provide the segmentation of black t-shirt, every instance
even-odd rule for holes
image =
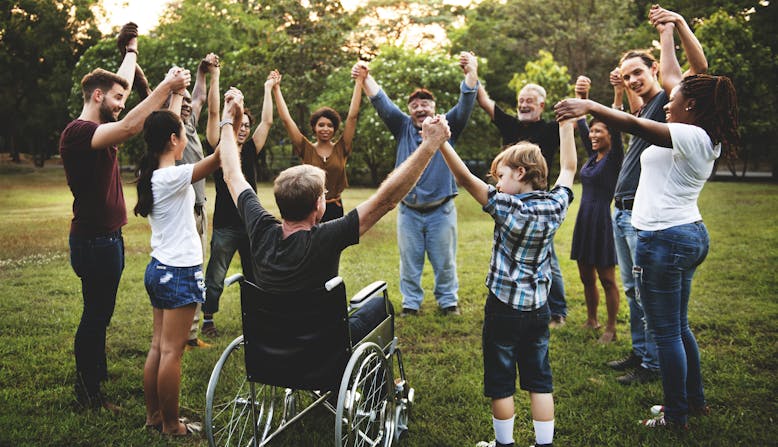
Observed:
[[[215,206],[212,224],[214,228],[237,227],[243,227],[243,222],[239,215],[223,177],[223,172],[220,167],[213,174],[216,192]],[[254,191],[256,191],[256,174],[257,158],[256,147],[252,139],[249,138],[242,147],[240,156],[243,175]],[[206,140],[204,146],[208,153],[214,152]]]
[[[254,192],[247,189],[240,193],[238,200],[238,209],[244,221],[251,245],[252,263],[257,285],[270,292],[288,292],[291,287],[301,290],[309,290],[323,287],[325,282],[338,275],[339,260],[342,251],[347,247],[359,243],[359,217],[357,211],[353,210],[343,217],[316,225],[312,229],[295,232],[284,240],[281,222],[263,208]]]
[[[522,122],[517,117],[507,114],[495,104],[493,122],[501,133],[503,146],[511,145],[523,141],[528,141],[539,146],[547,164],[549,171],[553,165],[555,156],[559,151],[560,144],[558,123],[554,121],[548,122],[541,120],[533,122]]]

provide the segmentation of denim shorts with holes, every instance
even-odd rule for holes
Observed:
[[[144,281],[152,306],[159,309],[173,309],[196,303],[205,303],[205,283],[202,265],[187,267],[172,267],[161,263],[153,256],[146,269]]]

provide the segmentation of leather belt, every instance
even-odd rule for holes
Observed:
[[[634,202],[634,197],[614,197],[614,203],[616,207],[621,210],[632,210]]]
[[[413,205],[409,205],[407,202],[403,201],[402,203],[409,208],[413,210],[423,214],[431,212],[437,209],[443,205],[450,201],[453,196],[449,196],[444,199],[426,204],[422,206]]]

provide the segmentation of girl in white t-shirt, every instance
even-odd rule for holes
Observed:
[[[590,113],[614,128],[634,134],[652,143],[641,155],[641,174],[633,209],[632,224],[639,232],[633,272],[644,308],[647,324],[657,344],[664,392],[664,404],[651,408],[659,416],[641,421],[646,427],[671,427],[686,429],[688,415],[704,415],[710,413],[704,397],[698,346],[688,324],[687,312],[693,274],[708,253],[709,237],[697,206],[697,198],[723,148],[734,148],[739,143],[736,94],[731,80],[723,76],[695,75],[684,78],[672,91],[665,109],[667,123],[656,122],[615,111],[590,101],[564,100],[555,107],[558,120]]]
[[[188,141],[183,123],[178,115],[166,110],[152,112],[144,124],[143,135],[148,149],[141,160],[137,184],[138,202],[134,210],[135,214],[148,217],[152,232],[151,238],[152,258],[145,272],[145,285],[153,307],[153,337],[144,368],[144,392],[147,412],[146,425],[158,429],[163,433],[175,435],[188,435],[199,428],[179,420],[178,411],[181,359],[197,303],[204,302],[205,287],[202,268],[203,258],[193,212],[195,194],[191,184],[204,178],[219,167],[219,149],[196,164],[175,165],[180,160]]]

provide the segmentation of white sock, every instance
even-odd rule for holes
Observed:
[[[554,427],[554,420],[548,421],[539,421],[533,420],[533,424],[535,433],[536,440],[536,444],[549,444],[553,443]]]
[[[515,415],[509,419],[505,420],[501,420],[493,417],[493,426],[494,428],[496,441],[502,444],[509,444],[513,443],[513,430]]]

